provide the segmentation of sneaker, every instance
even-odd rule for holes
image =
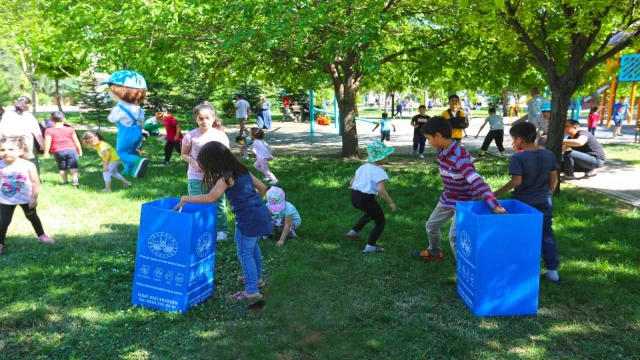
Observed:
[[[298,236],[293,229],[290,229],[290,231],[288,237],[288,238],[293,239],[297,239],[298,237]]]
[[[273,185],[277,185],[278,184],[278,180],[271,180],[269,184],[273,186]]]
[[[621,134],[617,134],[617,136],[624,136]]]
[[[79,187],[79,183],[78,181],[74,181],[72,184],[74,188],[75,187],[77,190]]]
[[[426,249],[425,251],[421,251],[413,253],[412,256],[413,257],[418,259],[422,259],[426,261],[438,261],[442,260],[443,256],[443,253],[441,253],[437,256],[434,256],[430,254]]]
[[[54,243],[55,241],[51,238],[46,235],[39,236],[39,240],[45,243]]]
[[[411,151],[410,154],[410,156],[415,156],[416,155],[416,151]]]
[[[264,178],[263,179],[264,182],[272,180],[270,178],[266,177]]]
[[[425,158],[423,154],[419,154],[418,158],[419,156],[419,159],[424,159]]]
[[[595,169],[592,169],[592,170],[585,172],[584,177],[585,178],[589,178],[593,177],[597,175],[597,173]]]
[[[159,165],[159,166],[163,167],[171,165],[171,162],[164,162]]]
[[[141,157],[135,161],[134,165],[134,169],[132,175],[135,178],[143,178],[146,174],[149,163],[149,160],[145,158]]]
[[[217,232],[216,242],[217,241],[223,241],[228,239],[228,234],[225,232]]]
[[[111,190],[107,189],[102,189],[101,192],[111,192]]]
[[[561,178],[561,180],[566,181],[576,180],[578,178],[572,175],[563,175]]]
[[[344,235],[354,240],[360,240],[360,239],[357,232],[353,231],[353,230]]]
[[[385,249],[381,247],[366,245],[365,249],[361,252],[385,252]]]

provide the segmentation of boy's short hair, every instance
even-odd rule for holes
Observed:
[[[488,110],[489,113],[496,113],[496,108],[494,107],[490,107]]]
[[[387,112],[383,112],[382,114],[382,118],[388,118],[388,113]]]
[[[426,106],[425,105],[421,105],[420,104],[419,109],[426,109]]]
[[[235,141],[237,144],[244,145],[244,144],[246,141],[245,137],[240,135],[238,136],[236,136]]]
[[[460,99],[458,95],[454,94],[451,95],[450,94],[448,98],[449,102],[452,98],[456,98],[459,102],[460,100]]]
[[[250,129],[250,135],[260,140],[264,139],[264,132],[262,129],[255,127]]]
[[[64,114],[60,111],[55,111],[51,113],[51,120],[54,122],[61,122],[65,120],[65,118]]]
[[[509,132],[512,137],[516,137],[522,139],[525,143],[530,144],[536,142],[537,131],[536,126],[531,123],[527,122],[523,122],[515,125],[511,128]]]
[[[421,128],[420,132],[424,135],[428,135],[435,136],[436,133],[440,133],[443,138],[450,139],[452,136],[452,128],[450,122],[446,119],[440,116],[436,116],[430,118]]]
[[[580,125],[579,121],[571,119],[567,119],[569,120],[566,120],[566,124],[567,123],[574,127],[580,127]]]

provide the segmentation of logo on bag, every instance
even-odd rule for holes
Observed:
[[[162,232],[158,232],[151,235],[148,241],[148,245],[151,252],[156,256],[160,258],[169,258],[173,256],[177,253],[178,249],[178,243],[170,234]]]
[[[202,234],[198,240],[196,248],[196,252],[199,257],[203,257],[209,254],[211,250],[213,242],[213,236],[210,232],[206,232]]]
[[[470,237],[466,231],[462,231],[460,237],[460,245],[461,247],[462,253],[466,258],[470,255],[472,250],[471,241]]]

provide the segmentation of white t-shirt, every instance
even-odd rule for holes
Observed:
[[[254,152],[255,153],[257,158],[260,159],[268,159],[273,158],[273,156],[270,150],[270,149],[269,145],[263,140],[258,139],[254,140],[250,147]]]
[[[370,163],[362,165],[356,172],[355,177],[354,183],[353,181],[352,189],[368,194],[377,195],[377,184],[381,181],[385,181],[389,179],[387,173],[380,167]]]
[[[247,118],[248,116],[248,109],[250,108],[250,104],[245,100],[241,99],[236,102],[235,107],[237,108],[236,113],[236,117],[239,118]]]
[[[111,111],[108,117],[108,121],[114,124],[120,122],[123,126],[127,127],[131,127],[134,123],[130,116],[117,105],[116,104]],[[144,112],[140,106],[136,104],[132,104],[125,102],[120,102],[120,104],[127,108],[136,119],[139,126],[143,126],[145,120],[144,117]]]
[[[7,111],[3,116],[0,122],[0,135],[7,136],[21,136],[24,138],[28,152],[26,154],[27,158],[31,159],[35,158],[34,147],[34,136],[42,135],[40,128],[36,119],[31,113],[25,112],[21,115],[13,111]]]

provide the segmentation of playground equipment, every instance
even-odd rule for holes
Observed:
[[[314,107],[314,92],[312,89],[309,93],[310,103],[309,101],[310,115],[310,132],[311,136],[315,136],[315,123],[318,122],[318,125],[321,125],[325,126],[330,125],[330,119],[328,116],[323,116],[326,120],[322,120],[322,124],[320,122],[321,116],[316,120],[315,114],[316,112],[323,113],[327,115],[332,115],[334,120],[334,127],[339,129],[339,135],[342,136],[342,127],[340,126],[340,122],[337,97],[334,96],[334,103],[332,112]],[[378,123],[377,122],[367,119],[359,117],[355,117],[355,121],[359,121],[374,124]],[[325,123],[328,119],[329,123]]]
[[[612,79],[610,84],[602,86],[596,93],[603,92],[602,103],[601,107],[603,111],[600,124],[604,123],[606,111],[606,126],[610,127],[612,115],[612,110],[616,95],[617,85],[622,82],[632,82],[630,98],[630,115],[627,120],[630,125],[632,121],[633,110],[636,105],[636,90],[637,82],[640,81],[640,49],[637,54],[621,56],[618,54],[612,59],[607,59],[606,72]],[[640,120],[637,116],[636,121],[636,128],[640,128]],[[638,112],[640,115],[640,100],[638,103]],[[589,97],[590,100],[595,94]],[[613,74],[617,69],[617,74]]]

